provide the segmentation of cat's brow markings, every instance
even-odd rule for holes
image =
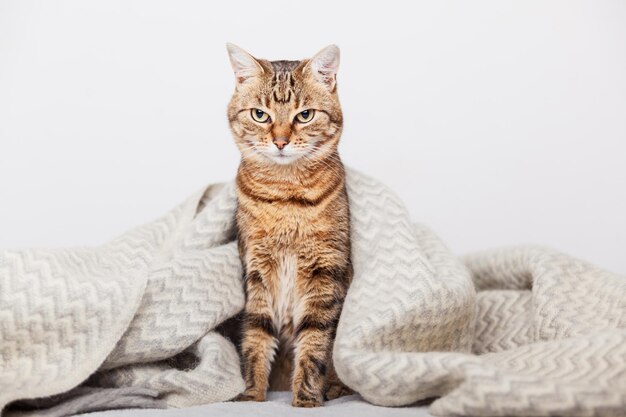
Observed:
[[[293,90],[295,83],[292,73],[299,65],[301,61],[274,61],[271,62],[274,72],[274,76],[272,79],[271,84],[273,91],[273,98],[275,102],[283,104],[290,103],[292,98],[295,94]]]
[[[286,93],[279,90],[274,90],[273,95],[274,101],[283,104],[289,103],[291,100],[291,90],[287,90]]]
[[[276,102],[283,104],[290,103],[292,96],[292,88],[290,87],[290,83],[286,80],[292,77],[290,73],[281,72],[283,73],[276,73],[274,79],[273,97]]]

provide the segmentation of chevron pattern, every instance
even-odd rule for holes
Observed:
[[[335,367],[342,380],[369,401],[378,405],[400,406],[439,396],[430,409],[439,416],[626,416],[626,280],[561,253],[538,247],[515,248],[477,253],[461,258],[454,256],[434,233],[422,225],[413,225],[399,198],[378,182],[354,171],[348,171],[347,184],[351,207],[354,276],[340,320],[334,350]],[[100,247],[57,250],[9,250],[0,252],[0,409],[3,414],[63,416],[105,408],[136,407],[182,407],[231,399],[244,389],[235,346],[213,329],[243,309],[242,271],[234,235],[235,190],[233,183],[208,186],[160,219],[137,228]]]
[[[473,322],[475,311],[475,294],[469,273],[460,261],[454,257],[436,237],[424,227],[412,225],[406,210],[400,201],[390,190],[374,180],[350,171],[347,180],[352,218],[354,278],[348,293],[339,324],[334,350],[335,367],[341,379],[356,390],[366,399],[377,404],[395,406],[442,394],[445,389],[439,374],[433,373],[426,379],[411,378],[397,370],[414,368],[418,364],[413,358],[426,351],[470,352],[473,335]],[[450,358],[464,355],[452,354]]]
[[[478,292],[477,299],[478,314],[476,319],[475,338],[472,346],[472,352],[476,354],[488,353],[511,349],[524,344],[532,343],[532,297],[530,291],[490,290]],[[504,316],[507,320],[501,320]]]
[[[211,331],[218,325],[241,310],[244,304],[241,276],[242,272],[233,231],[235,203],[234,184],[211,186],[191,198],[162,218],[133,230],[101,247],[51,251],[37,250],[5,251],[0,254],[0,410],[13,401],[55,396],[34,402],[21,401],[24,406],[46,407],[47,411],[37,410],[34,414],[67,415],[90,410],[97,404],[111,408],[129,406],[183,406],[231,399],[243,389],[237,353],[232,343]],[[185,354],[198,358],[192,369],[177,369],[176,358]],[[88,388],[78,385],[87,379]]]
[[[549,249],[534,247],[505,249],[473,254],[461,259],[455,258],[428,229],[418,225],[410,236],[403,232],[407,227],[407,216],[396,197],[375,181],[351,177],[350,197],[355,231],[353,237],[355,277],[341,317],[334,351],[336,368],[340,377],[369,401],[380,405],[399,406],[434,397],[442,397],[431,405],[433,415],[447,416],[625,416],[626,409],[626,279]],[[377,208],[375,201],[385,201]]]

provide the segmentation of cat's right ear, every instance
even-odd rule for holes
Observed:
[[[264,71],[263,68],[254,57],[241,48],[228,42],[226,45],[228,51],[231,64],[237,80],[238,84],[242,84],[251,78],[262,75]]]

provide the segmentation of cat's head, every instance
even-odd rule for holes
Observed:
[[[299,61],[270,61],[255,58],[237,46],[228,43],[227,48],[236,79],[236,88],[228,107],[228,117],[232,132],[243,158],[266,164],[304,164],[324,159],[335,154],[342,129],[343,119],[336,86],[336,78],[339,62],[339,48],[333,45],[326,47],[310,59]]]

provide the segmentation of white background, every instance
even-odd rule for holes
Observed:
[[[297,1],[12,1],[0,0],[0,247],[95,245],[162,214],[208,182],[232,179],[239,159],[228,130],[225,110],[234,82],[223,43],[233,41],[259,57],[296,59],[309,56],[331,42],[343,48],[339,84],[346,125],[341,147],[344,162],[385,182],[401,195],[415,220],[430,225],[457,253],[503,245],[537,243],[555,247],[620,273],[626,273],[626,1],[431,1],[427,2]]]

